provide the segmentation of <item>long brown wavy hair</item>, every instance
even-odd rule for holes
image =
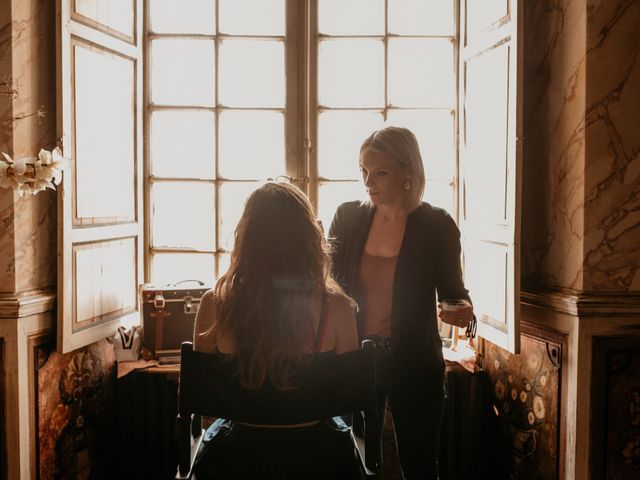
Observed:
[[[216,321],[212,328],[215,342],[221,334],[231,335],[235,347],[233,356],[238,368],[239,380],[248,388],[258,388],[268,379],[279,389],[291,388],[290,374],[310,358],[309,351],[314,333],[313,318],[317,312],[312,310],[314,294],[336,292],[344,295],[339,285],[331,278],[329,248],[308,198],[298,188],[286,183],[267,183],[250,194],[235,232],[235,242],[228,271],[220,277],[214,289],[218,313]]]

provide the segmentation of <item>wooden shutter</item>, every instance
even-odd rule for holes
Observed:
[[[71,165],[64,173],[63,182],[58,191],[58,311],[57,340],[58,350],[64,353],[94,342],[113,333],[123,319],[137,323],[139,316],[137,286],[142,280],[143,215],[142,194],[142,94],[141,0],[57,0],[57,60],[58,130],[65,156],[71,159]]]
[[[514,353],[519,352],[520,228],[521,154],[519,141],[521,137],[521,9],[518,0],[461,0],[460,63],[460,175],[462,184],[461,193],[461,227],[463,238],[463,257],[466,283],[470,291],[478,321],[478,335]]]

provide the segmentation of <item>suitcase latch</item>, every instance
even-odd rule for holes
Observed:
[[[199,303],[193,301],[193,297],[189,296],[185,296],[183,299],[184,303],[184,313],[187,314],[196,314],[197,312]]]
[[[153,303],[154,307],[159,310],[164,309],[165,305],[165,301],[164,296],[160,293],[156,293]]]

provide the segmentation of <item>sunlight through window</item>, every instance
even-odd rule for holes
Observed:
[[[319,0],[310,4],[318,8],[310,13],[309,50],[305,50],[305,3],[292,0],[149,0],[148,65],[149,76],[147,153],[149,162],[152,281],[167,278],[174,267],[173,282],[192,277],[208,282],[225,270],[233,244],[233,233],[248,195],[264,180],[284,175],[292,179],[311,196],[326,232],[336,208],[343,201],[365,199],[358,166],[360,144],[370,133],[386,124],[406,126],[418,135],[427,177],[425,199],[456,214],[457,155],[455,145],[457,90],[455,0]]]
[[[247,196],[257,185],[256,181],[285,173],[285,0],[191,0],[185,1],[149,0],[149,100],[148,111],[150,130],[148,145],[151,211],[150,223],[151,282],[162,282],[198,279],[210,284],[228,266],[228,253],[233,247],[233,233]]]
[[[376,129],[386,125],[404,126],[412,130],[418,138],[427,177],[425,200],[447,210],[455,217],[457,212],[456,189],[457,163],[456,136],[457,83],[455,7],[454,0],[412,0],[358,1],[320,0],[318,4],[318,59],[317,140],[318,210],[324,224],[330,219],[336,206],[343,200],[361,198],[364,190],[355,187],[360,181],[358,165],[359,148],[363,140]]]

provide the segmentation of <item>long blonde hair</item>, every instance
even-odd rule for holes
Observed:
[[[229,334],[234,342],[234,357],[242,384],[250,388],[259,388],[267,378],[279,389],[291,388],[290,374],[308,359],[314,330],[313,321],[315,313],[312,309],[314,294],[333,292],[344,293],[330,275],[330,257],[327,243],[309,200],[299,189],[287,183],[267,183],[252,193],[246,203],[243,213],[235,231],[235,242],[228,271],[217,281],[214,291],[218,309],[217,322],[211,327],[215,338],[220,338],[220,333]]]

